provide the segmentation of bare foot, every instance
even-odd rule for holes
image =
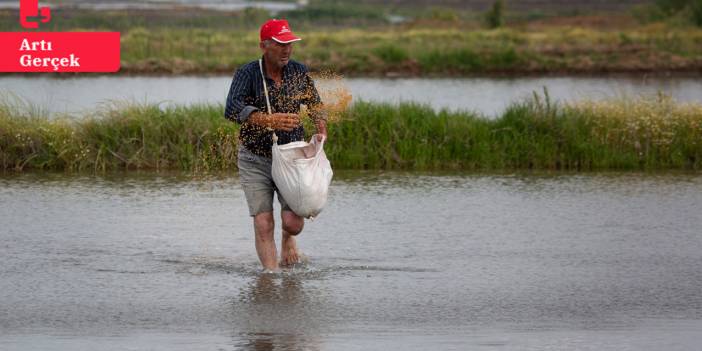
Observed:
[[[283,235],[282,241],[281,254],[281,259],[280,266],[290,266],[301,262],[302,255],[297,246],[295,237],[288,235]]]

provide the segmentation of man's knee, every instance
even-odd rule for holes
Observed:
[[[274,221],[272,212],[263,212],[265,213],[260,213],[254,216],[254,223],[255,231],[256,235],[264,239],[272,239],[274,230]]]
[[[287,232],[290,235],[296,236],[297,235],[302,231],[304,225],[295,223],[296,224],[287,223],[289,224],[283,224],[283,231]]]
[[[289,211],[282,211],[282,229],[290,235],[298,235],[302,230],[304,226],[304,219]]]

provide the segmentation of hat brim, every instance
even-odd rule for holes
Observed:
[[[302,40],[302,39],[294,35],[290,34],[285,34],[277,36],[273,36],[270,38],[277,42],[283,44],[285,44]]]

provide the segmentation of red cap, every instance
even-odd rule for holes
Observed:
[[[261,27],[260,32],[260,40],[262,41],[272,39],[279,43],[283,44],[301,40],[301,39],[293,34],[287,21],[287,20],[270,19],[264,23]]]

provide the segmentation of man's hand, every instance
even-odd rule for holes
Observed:
[[[270,115],[259,112],[256,112],[250,116],[249,121],[254,124],[270,128],[276,130],[282,130],[288,132],[292,131],[300,125],[300,119],[298,114],[286,113],[275,113]]]
[[[321,142],[323,138],[328,139],[326,124],[326,121],[322,120],[320,120],[315,123],[317,138],[317,142]]]
[[[281,130],[289,132],[296,128],[300,125],[300,119],[298,114],[286,113],[275,113],[269,116],[270,121],[271,125],[269,126],[275,130]]]

